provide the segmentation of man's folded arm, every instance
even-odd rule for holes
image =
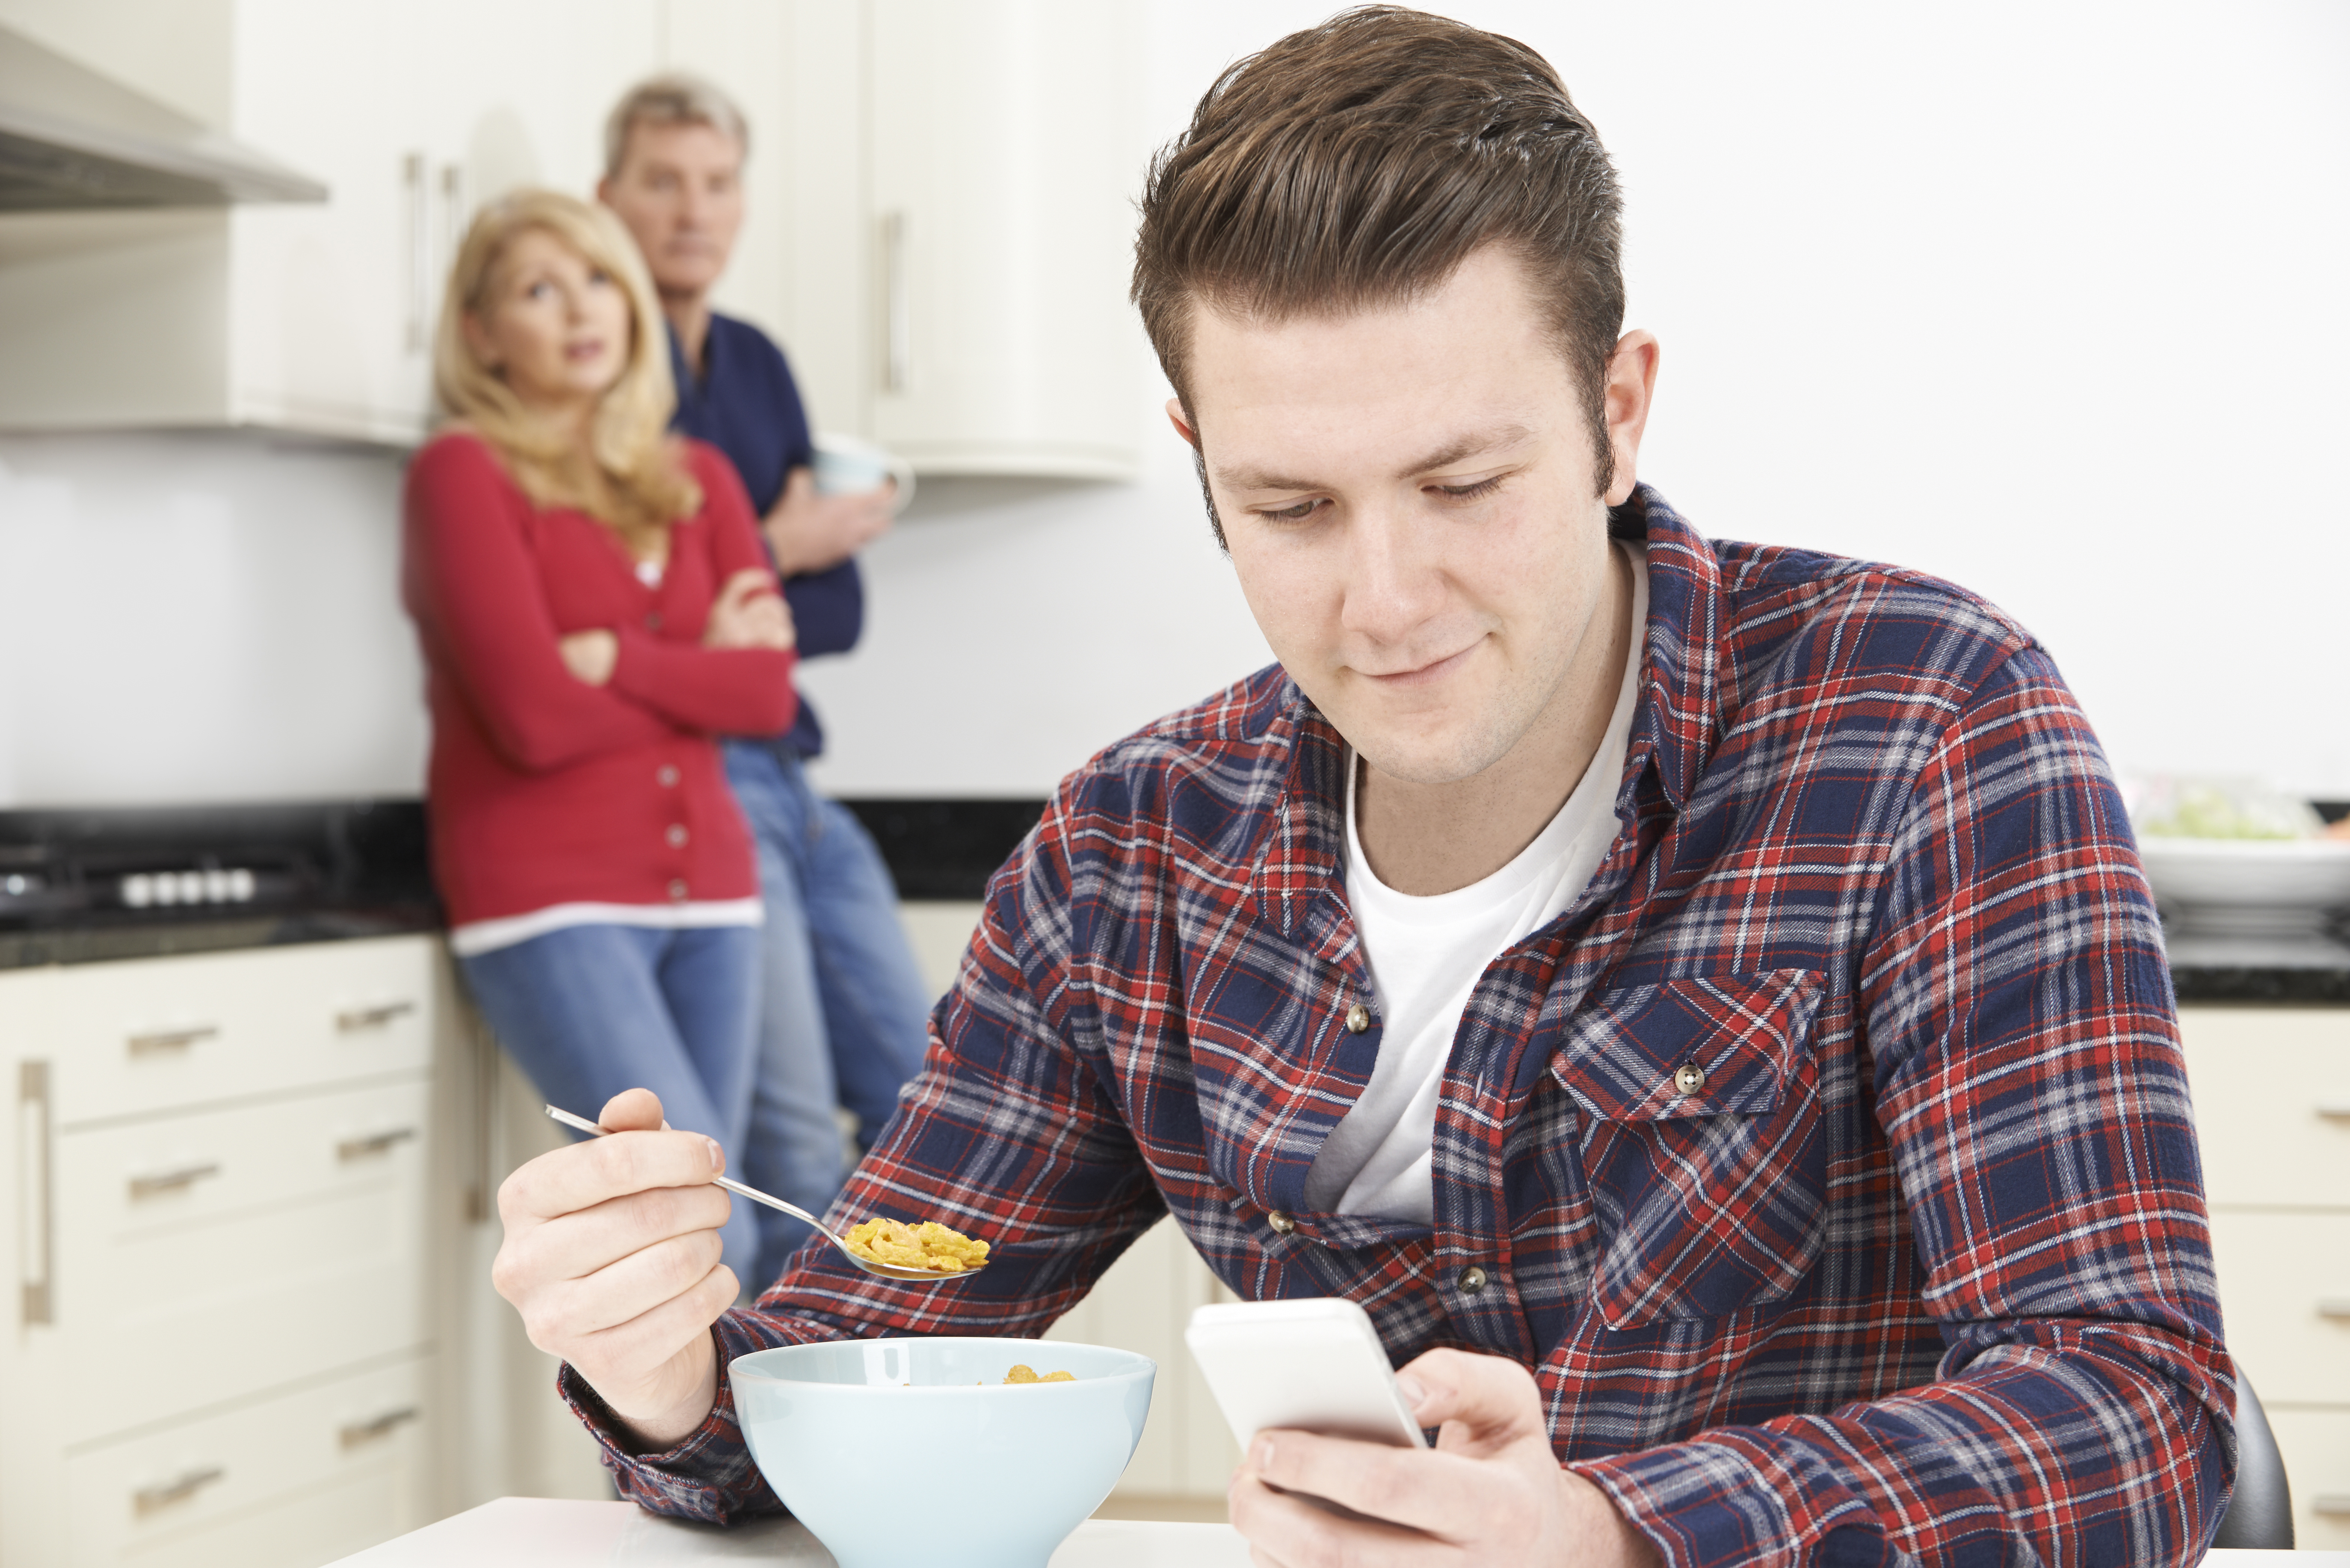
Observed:
[[[1126,1247],[1166,1212],[1098,1064],[1091,997],[1071,952],[1073,889],[1060,835],[1065,817],[1058,801],[995,878],[955,981],[933,1014],[931,1053],[879,1141],[856,1169],[827,1218],[836,1230],[869,1217],[938,1220],[991,1243],[988,1268],[967,1282],[903,1285],[857,1272],[816,1237],[750,1309],[731,1310],[712,1327],[720,1372],[713,1410],[699,1429],[667,1451],[632,1453],[625,1430],[567,1366],[560,1376],[564,1396],[602,1445],[622,1495],[657,1512],[720,1522],[781,1509],[752,1461],[736,1419],[726,1366],[733,1357],[773,1346],[857,1336],[960,1334],[1036,1337],[1081,1299]]]
[[[2086,722],[2044,654],[2026,649],[1990,677],[1948,729],[1912,799],[1859,974],[1878,1120],[1889,1140],[1912,1231],[1924,1302],[1946,1347],[1932,1384],[1827,1413],[1708,1432],[1696,1440],[1575,1466],[1607,1490],[1677,1564],[2196,1561],[2216,1528],[2234,1472],[2232,1369],[2224,1347],[2186,1078],[2158,929],[2120,801]]]

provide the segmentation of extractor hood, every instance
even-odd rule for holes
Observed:
[[[329,194],[326,187],[5,26],[0,26],[0,212],[210,206],[246,202],[319,202]]]

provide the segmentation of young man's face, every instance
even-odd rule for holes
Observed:
[[[724,270],[744,216],[741,175],[743,150],[734,138],[709,124],[639,123],[629,131],[618,172],[598,184],[598,196],[619,215],[635,237],[658,290],[665,296],[699,296],[712,286]]]
[[[1609,582],[1607,507],[1628,495],[1655,365],[1655,341],[1641,332],[1626,337],[1612,364],[1607,405],[1616,473],[1601,495],[1585,400],[1514,257],[1491,247],[1470,257],[1443,286],[1410,305],[1261,326],[1196,309],[1191,326],[1191,407],[1209,484],[1243,590],[1267,640],[1292,677],[1372,768],[1410,784],[1453,784],[1492,768],[1538,727],[1592,700],[1612,701],[1622,670],[1595,674],[1584,640]]]

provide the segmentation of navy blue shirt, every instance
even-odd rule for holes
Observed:
[[[704,347],[702,373],[697,378],[686,365],[673,332],[670,338],[671,367],[679,400],[671,428],[715,446],[732,461],[758,514],[764,518],[780,499],[792,469],[813,463],[810,425],[781,349],[755,326],[712,313]],[[792,576],[784,583],[802,659],[848,650],[861,634],[863,601],[861,578],[854,557],[830,569]],[[822,726],[803,695],[793,727],[783,739],[805,758],[822,751]]]

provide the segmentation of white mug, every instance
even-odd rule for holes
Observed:
[[[892,515],[903,512],[916,493],[916,477],[910,463],[883,448],[856,437],[826,431],[814,436],[813,478],[817,492],[826,494],[864,494],[879,490],[893,478],[897,487],[891,502]]]

